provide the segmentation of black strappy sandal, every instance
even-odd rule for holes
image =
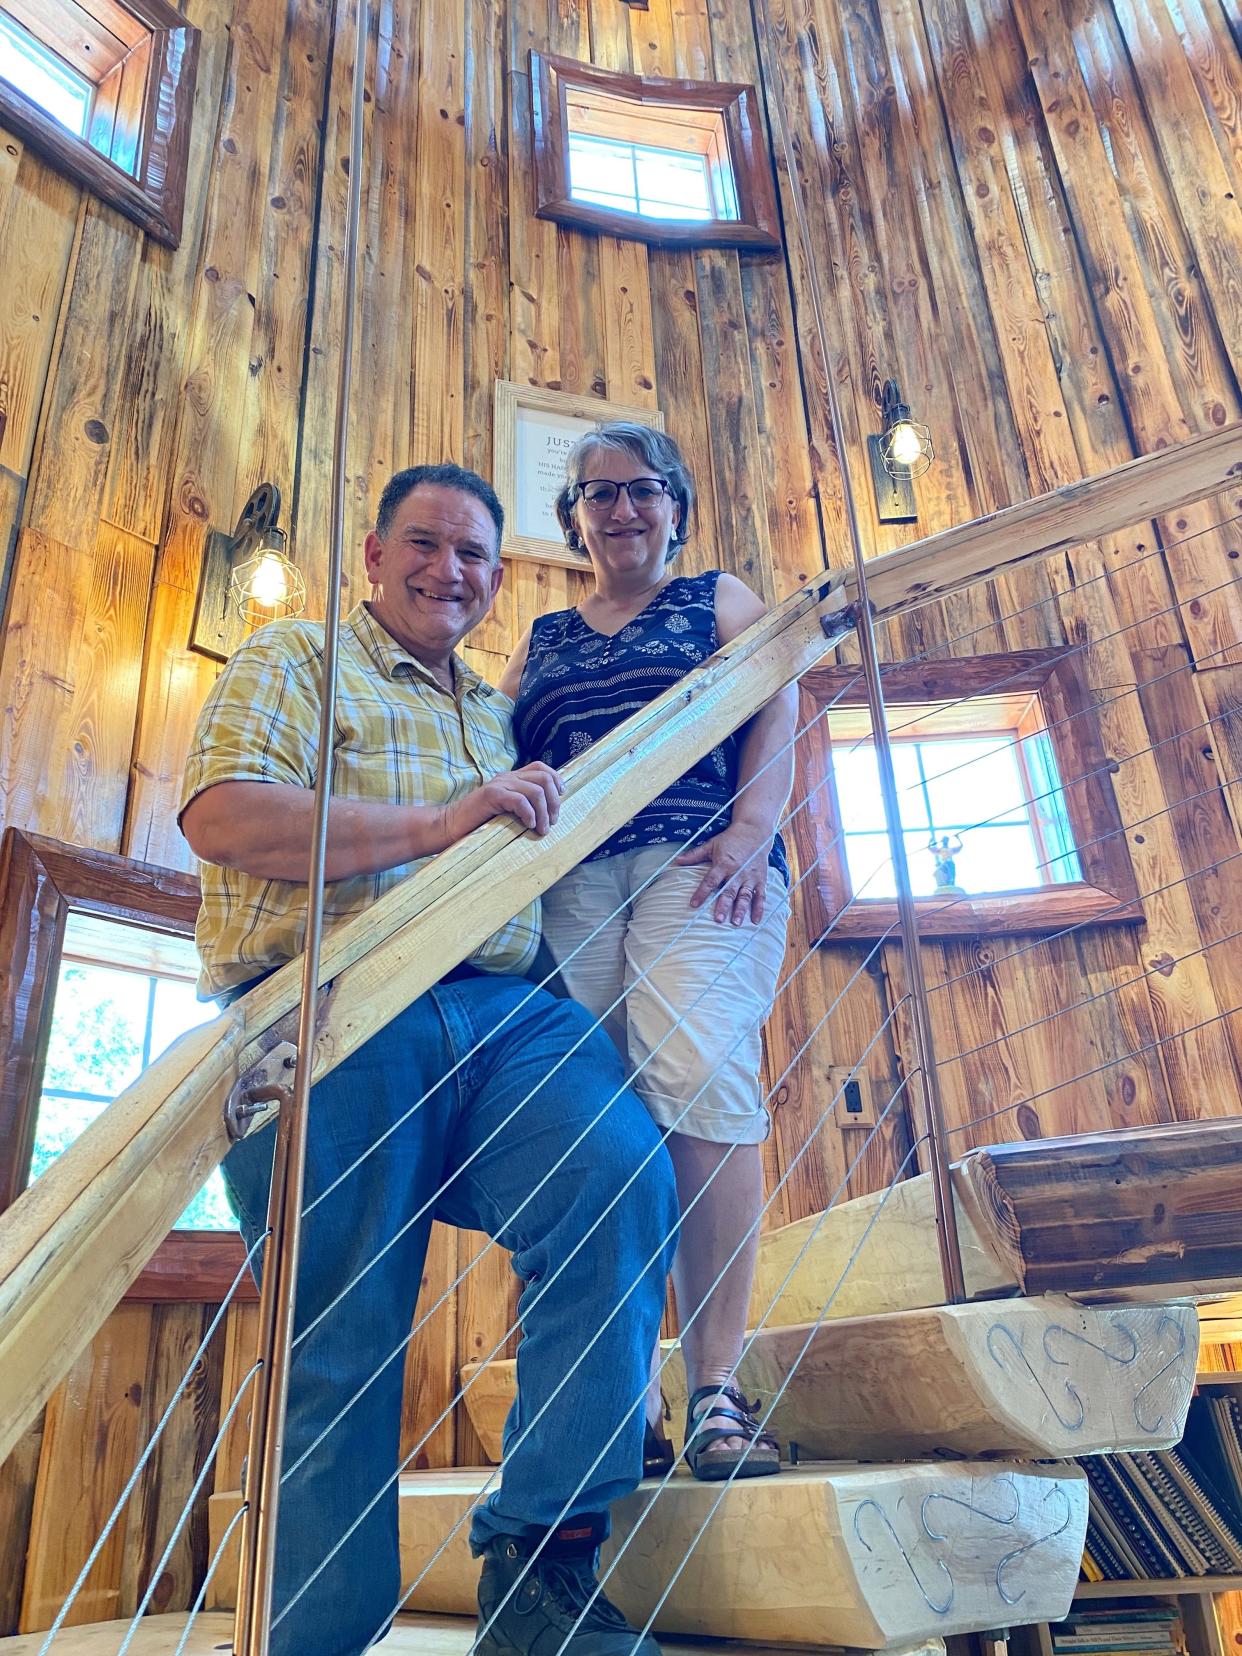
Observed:
[[[698,1389],[689,1399],[686,1428],[686,1459],[695,1478],[701,1481],[723,1481],[735,1472],[738,1478],[772,1475],[780,1471],[780,1452],[777,1440],[771,1433],[761,1429],[754,1413],[760,1403],[749,1404],[736,1388],[707,1385]],[[708,1407],[701,1410],[702,1418],[722,1417],[736,1423],[732,1427],[703,1429],[697,1423],[699,1405],[714,1397],[724,1398],[735,1407]],[[729,1439],[739,1437],[748,1440],[745,1450],[713,1450],[715,1446]]]

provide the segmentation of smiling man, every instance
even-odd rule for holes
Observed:
[[[359,1656],[381,1633],[400,1598],[397,1487],[404,1362],[432,1216],[497,1239],[523,1281],[517,1400],[506,1426],[503,1486],[475,1511],[470,1542],[484,1562],[479,1594],[481,1656],[626,1656],[656,1652],[594,1586],[595,1553],[607,1530],[607,1507],[640,1479],[647,1358],[658,1332],[677,1213],[670,1165],[646,1110],[626,1086],[616,1049],[577,1004],[533,988],[522,976],[539,942],[538,906],[531,905],[317,1085],[311,1095],[306,1200],[279,1526],[273,1656]],[[372,593],[341,626],[324,924],[337,926],[482,822],[504,813],[539,834],[557,820],[561,784],[542,763],[515,770],[509,702],[454,654],[458,642],[486,613],[501,583],[502,505],[484,479],[453,464],[401,471],[386,485],[364,555]],[[186,773],[180,826],[202,863],[203,902],[197,930],[204,993],[231,999],[302,951],[323,663],[323,623],[284,620],[259,630],[231,659],[203,709]],[[226,1178],[249,1244],[264,1233],[274,1133],[241,1142],[225,1161]],[[415,1421],[416,1444],[437,1419]]]

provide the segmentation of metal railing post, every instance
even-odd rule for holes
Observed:
[[[235,1656],[269,1656],[279,1500],[295,1310],[322,930],[332,747],[335,708],[347,482],[348,404],[352,366],[363,172],[366,59],[369,33],[369,0],[356,0],[349,179],[344,266],[344,304],[334,427],[331,541],[326,596],[325,629],[317,775],[308,886],[307,921],[292,1108],[281,1110],[277,1131],[260,1308],[260,1362],[249,1442],[246,1506],[242,1529],[242,1562],[234,1637]],[[339,0],[339,18],[348,0]]]
[[[946,1301],[959,1304],[965,1297],[959,1238],[949,1170],[943,1113],[917,920],[905,852],[872,613],[867,594],[865,540],[847,458],[846,434],[832,369],[833,358],[822,308],[820,278],[781,84],[775,68],[768,0],[753,0],[753,15],[760,52],[762,83],[776,120],[787,171],[824,370],[826,400],[838,459],[858,597],[855,621],[872,720],[889,843],[897,885],[900,932],[912,1011],[912,1026],[935,1199],[939,1253]]]

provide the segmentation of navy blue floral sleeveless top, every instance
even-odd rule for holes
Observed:
[[[662,693],[719,648],[714,604],[719,571],[672,579],[639,614],[611,638],[590,627],[575,609],[556,611],[536,618],[515,706],[514,727],[521,763],[540,760],[558,769]],[[656,843],[706,840],[727,826],[732,815],[728,807],[737,787],[738,739],[730,735],[584,860],[595,860]],[[768,859],[788,882],[788,866],[779,834]]]

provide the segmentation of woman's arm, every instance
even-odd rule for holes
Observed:
[[[793,782],[793,744],[799,696],[795,685],[789,685],[758,711],[740,733],[736,799],[729,828],[678,856],[679,864],[705,864],[702,881],[690,899],[694,908],[716,895],[714,919],[740,925],[748,918],[758,924],[765,907],[768,852]],[[765,605],[741,580],[722,572],[716,590],[717,635],[721,644],[729,643],[765,613]]]
[[[520,640],[509,660],[502,674],[499,685],[500,690],[512,700],[516,700],[526,662],[533,628],[528,628]]]

